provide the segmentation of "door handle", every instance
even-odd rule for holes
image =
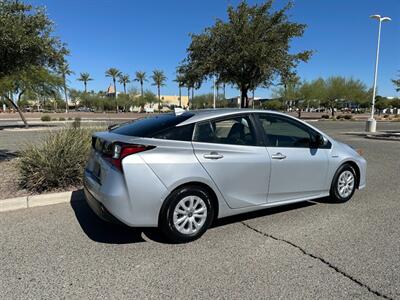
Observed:
[[[214,160],[223,158],[223,155],[218,153],[219,152],[210,152],[209,154],[205,154],[202,156],[206,159],[214,159]]]
[[[283,154],[279,152],[274,154],[270,157],[273,159],[276,159],[281,160],[286,158],[286,155]]]

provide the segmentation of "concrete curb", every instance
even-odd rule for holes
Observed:
[[[0,200],[0,213],[5,212],[36,207],[45,206],[63,203],[67,203],[84,200],[83,192],[80,190],[76,191],[72,191],[56,193],[53,193],[38,195],[27,196]]]

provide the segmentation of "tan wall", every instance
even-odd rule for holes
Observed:
[[[170,105],[179,105],[179,96],[161,95],[161,99],[162,103]],[[189,102],[188,96],[186,96],[182,95],[181,100],[182,106],[188,106],[188,102]]]

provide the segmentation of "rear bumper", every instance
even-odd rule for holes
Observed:
[[[84,187],[84,192],[86,200],[87,203],[92,210],[98,217],[107,222],[113,223],[116,224],[125,225],[111,214],[105,207],[105,206],[96,199],[90,192],[87,188],[85,184]]]

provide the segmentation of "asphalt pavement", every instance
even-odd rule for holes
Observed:
[[[200,239],[192,243],[181,245],[167,244],[155,230],[133,229],[104,223],[95,216],[83,201],[4,213],[0,214],[0,299],[99,298],[127,298],[131,299],[186,298],[202,299],[209,298],[234,299],[315,299],[400,299],[400,142],[369,140],[362,137],[342,134],[349,131],[363,131],[364,122],[328,122],[312,123],[332,136],[357,147],[363,147],[368,164],[367,188],[356,193],[352,200],[345,204],[326,203],[321,199],[310,202],[265,210],[221,220]],[[400,129],[400,123],[377,123],[383,129]]]

